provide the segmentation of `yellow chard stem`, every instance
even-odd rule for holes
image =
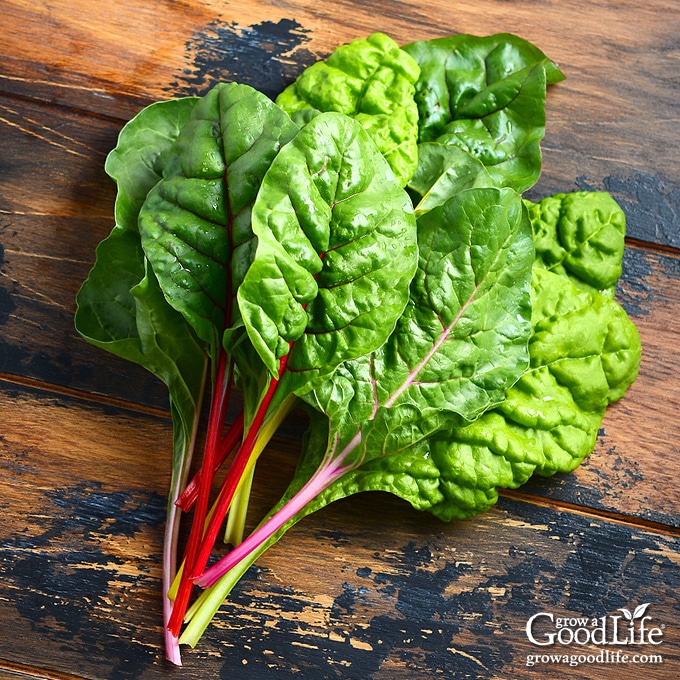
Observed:
[[[254,445],[252,453],[239,483],[230,507],[224,538],[224,542],[230,544],[235,547],[242,542],[255,466],[258,458],[296,403],[295,395],[289,395],[269,418],[263,423]]]

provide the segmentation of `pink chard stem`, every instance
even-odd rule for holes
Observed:
[[[168,628],[169,621],[172,613],[174,603],[168,596],[169,591],[176,576],[179,532],[181,512],[176,503],[188,478],[197,436],[201,406],[200,400],[197,405],[190,439],[182,446],[181,451],[175,453],[176,458],[173,462],[172,475],[168,502],[164,537],[162,563],[163,563],[162,582],[164,633],[166,659],[180,667],[182,663],[177,636],[173,635]],[[206,377],[204,370],[203,383]],[[203,394],[203,388],[199,393]]]
[[[353,467],[352,465],[342,466],[349,454],[361,443],[361,436],[359,432],[337,457],[328,456],[314,474],[296,494],[268,520],[257,529],[245,540],[195,580],[196,584],[204,588],[209,587],[251,553],[256,550],[301,511],[321,493]]]

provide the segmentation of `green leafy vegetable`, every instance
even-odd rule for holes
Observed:
[[[416,217],[442,204],[452,196],[463,190],[471,188],[491,187],[495,185],[488,171],[482,163],[465,151],[454,146],[433,142],[428,142],[418,145],[419,162],[415,172],[408,185],[408,189],[413,199]]]
[[[540,143],[545,131],[545,86],[564,79],[562,72],[535,46],[510,33],[483,37],[461,35],[412,43],[402,48],[418,62],[422,72],[416,86],[416,100],[419,112],[419,142],[437,141],[458,146],[477,158],[485,165],[498,185],[512,187],[521,192],[533,185],[539,176],[541,164]]]
[[[365,39],[358,39],[339,47],[324,61],[317,62],[308,68],[276,98],[277,104],[304,123],[316,112],[339,112],[355,118],[369,133],[389,163],[401,186],[408,182],[417,164],[417,137],[418,113],[414,98],[414,86],[419,74],[419,67],[391,38],[381,33],[373,33]]]
[[[611,196],[605,192],[592,192],[583,191],[567,194],[559,194],[545,198],[538,203],[526,202],[532,223],[538,262],[547,269],[570,276],[577,284],[599,290],[609,297],[614,297],[614,285],[621,275],[626,225],[625,214]]]
[[[237,295],[242,317],[252,342],[270,371],[276,375],[278,360],[292,348],[288,367],[294,370],[295,385],[333,368],[343,361],[365,354],[380,346],[390,334],[407,301],[409,284],[418,263],[413,208],[405,192],[400,188],[374,143],[359,124],[340,114],[328,113],[315,117],[277,156],[265,178],[253,212],[253,230],[258,238],[257,252]]]
[[[433,465],[440,473],[437,479],[441,500],[428,509],[444,520],[467,517],[485,510],[497,501],[497,488],[515,488],[527,481],[534,472],[543,475],[573,471],[593,450],[606,406],[619,399],[637,376],[641,354],[640,340],[636,328],[618,304],[595,292],[582,291],[564,277],[535,267],[532,282],[532,318],[533,334],[529,346],[531,366],[508,392],[503,402],[471,424],[452,428],[433,443],[430,451]]]
[[[252,258],[253,238],[250,223],[250,213],[262,179],[280,148],[296,134],[297,129],[286,115],[266,97],[249,86],[232,83],[216,85],[192,110],[190,120],[185,123],[174,146],[176,155],[164,169],[163,178],[149,193],[140,211],[139,224],[144,250],[158,276],[161,287],[170,304],[182,313],[200,338],[210,346],[213,360],[217,357],[224,332],[235,320],[232,308],[236,290]]]
[[[533,45],[510,33],[484,37],[460,35],[400,47],[382,33],[344,45],[306,71],[273,102],[253,88],[236,83],[218,85],[204,97],[167,101],[147,107],[124,128],[105,168],[118,185],[115,228],[97,249],[97,261],[78,295],[76,327],[87,341],[148,368],[168,385],[174,433],[174,455],[164,553],[164,621],[167,658],[180,665],[179,644],[195,645],[217,609],[248,567],[298,520],[333,501],[360,491],[385,490],[443,519],[468,517],[493,505],[501,488],[516,488],[532,476],[571,471],[592,451],[606,407],[621,397],[637,375],[641,351],[637,329],[612,297],[621,269],[625,230],[624,214],[607,193],[558,194],[534,204],[520,196],[540,174],[546,87],[564,78],[557,66]],[[298,468],[284,496],[253,533],[240,544],[254,463],[298,398],[313,415]],[[212,392],[202,464],[194,480],[186,481],[209,366]],[[179,571],[176,557],[179,512],[193,510],[192,526]],[[233,550],[206,570],[225,514]],[[243,394],[243,411],[227,429],[224,423],[233,383]],[[229,464],[211,508],[216,471]],[[195,583],[206,588],[191,604]]]

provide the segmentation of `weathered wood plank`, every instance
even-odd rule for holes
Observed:
[[[104,157],[115,144],[120,125],[48,107],[0,100],[0,126],[3,131],[3,143],[0,152],[0,372],[81,390],[140,401],[156,407],[167,408],[167,393],[147,372],[89,346],[76,334],[73,324],[76,293],[94,261],[96,244],[108,234],[113,226],[114,183],[104,173]]]
[[[70,674],[58,673],[51,671],[47,671],[24,664],[14,663],[0,658],[0,680],[21,680],[22,678],[26,680],[84,680],[81,676],[77,676]]]
[[[419,3],[403,2],[396,6],[372,2],[356,3],[348,0],[326,7],[300,0],[286,3],[285,8],[265,2],[233,2],[226,5],[194,0],[181,3],[126,1],[103,9],[86,0],[67,3],[30,3],[25,0],[4,0],[2,7],[6,25],[0,86],[5,91],[126,119],[152,100],[203,91],[218,79],[237,80],[257,86],[273,96],[305,66],[328,53],[338,44],[380,29],[391,34],[401,43],[458,32],[484,35],[509,30],[535,42],[560,64],[569,79],[551,90],[548,105],[548,131],[545,143],[545,171],[534,195],[590,187],[612,190],[632,216],[630,231],[637,238],[680,247],[679,189],[676,162],[680,149],[677,120],[677,86],[673,79],[677,60],[680,17],[673,0],[654,0],[642,8],[635,2],[597,3],[530,1],[507,3],[492,0],[452,5],[441,0],[428,4],[426,12]]]
[[[669,678],[680,669],[680,641],[676,611],[680,572],[680,540],[676,534],[647,531],[625,523],[504,499],[495,510],[468,521],[448,524],[411,510],[386,494],[365,495],[337,503],[297,526],[247,574],[197,648],[186,652],[183,677],[282,677],[387,678],[446,677],[457,678],[546,677],[546,667],[526,668],[526,655],[544,651],[529,642],[524,628],[530,615],[543,611],[559,616],[608,616],[649,601],[651,621],[664,627],[662,645],[650,651],[663,654],[664,666],[645,665],[644,672],[653,678]],[[10,390],[0,404],[2,414],[3,522],[0,531],[0,635],[13,644],[3,645],[2,658],[53,672],[116,680],[166,677],[168,670],[160,649],[159,600],[160,559],[169,438],[168,421],[115,409],[104,409],[44,393]],[[269,452],[275,474],[255,483],[254,502],[258,511],[276,497],[285,472],[292,468],[294,453],[277,445]],[[638,677],[640,666],[585,665],[576,669],[553,663],[550,677],[568,678]],[[554,645],[549,652],[596,653],[598,648],[573,646],[566,649]],[[649,644],[634,651],[648,653]]]

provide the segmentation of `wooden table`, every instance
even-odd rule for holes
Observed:
[[[161,678],[484,678],[680,678],[680,495],[678,346],[680,338],[680,47],[678,0],[577,2],[544,0],[432,2],[210,0],[0,1],[0,448],[1,454],[0,677],[142,679]],[[378,29],[402,43],[458,32],[482,35],[509,30],[535,43],[561,65],[568,79],[549,91],[543,174],[533,197],[582,188],[609,189],[628,214],[628,240],[618,298],[639,327],[645,351],[640,376],[624,400],[608,410],[593,456],[574,474],[531,483],[518,492],[506,492],[495,509],[469,521],[444,524],[385,495],[362,495],[340,502],[298,525],[247,574],[196,649],[184,651],[184,669],[173,668],[163,659],[160,606],[160,559],[171,444],[165,389],[144,371],[86,345],[73,330],[74,295],[93,262],[95,245],[112,229],[114,185],[104,174],[103,162],[124,122],[150,101],[203,91],[218,79],[245,81],[273,96],[303,68],[338,45]],[[538,611],[561,617],[611,617],[645,602],[653,625],[663,627],[663,644],[635,648],[634,653],[663,655],[663,663],[527,664],[527,655],[558,649],[532,645],[524,627]],[[295,414],[269,449],[268,477],[255,480],[254,513],[264,513],[284,488],[299,451],[300,416]],[[584,650],[574,645],[557,651],[576,654]]]

